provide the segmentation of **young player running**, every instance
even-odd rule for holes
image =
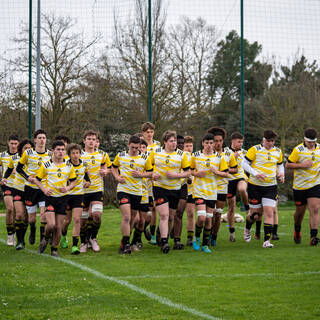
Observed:
[[[282,184],[284,181],[284,171],[282,150],[274,146],[277,136],[275,132],[271,130],[264,131],[262,144],[251,147],[248,151],[242,164],[245,171],[250,174],[248,186],[248,195],[250,207],[250,210],[246,220],[246,226],[244,232],[244,239],[248,243],[251,239],[250,229],[255,220],[263,214],[264,216],[264,239],[263,248],[272,248],[273,244],[270,243],[270,239],[272,231],[274,209],[276,205],[277,189],[277,177]]]
[[[73,189],[76,184],[76,176],[74,168],[72,164],[68,163],[64,160],[65,154],[65,144],[60,140],[52,142],[52,159],[41,165],[40,169],[37,173],[36,178],[30,178],[31,182],[37,185],[45,195],[45,203],[46,209],[45,214],[47,223],[45,229],[44,237],[41,241],[39,247],[39,253],[43,253],[47,246],[50,237],[52,234],[53,241],[52,239],[51,253],[52,256],[59,256],[57,248],[60,241],[62,226],[66,212],[67,200],[67,195],[69,191]],[[45,180],[43,185],[40,180]]]
[[[214,151],[214,136],[208,132],[202,139],[202,144],[203,150],[193,153],[191,160],[191,166],[192,174],[195,178],[193,184],[193,197],[195,200],[197,215],[195,238],[193,242],[193,247],[196,251],[200,251],[200,237],[203,229],[203,239],[201,249],[203,252],[210,253],[211,251],[208,246],[208,239],[211,231],[213,214],[217,197],[217,176],[228,177],[228,173],[222,171],[227,171],[228,167],[223,157]]]
[[[17,172],[26,179],[26,181],[24,193],[26,206],[30,228],[29,242],[32,246],[35,242],[36,228],[36,217],[37,205],[40,207],[40,242],[43,237],[46,223],[45,216],[45,205],[44,194],[35,184],[31,182],[40,168],[41,164],[50,160],[51,158],[51,152],[46,149],[46,133],[43,129],[39,129],[34,134],[35,149],[30,149],[25,151],[20,159],[16,169]]]
[[[97,149],[98,141],[98,132],[91,130],[89,130],[84,133],[84,137],[83,141],[84,145],[84,149],[80,158],[87,167],[91,183],[89,187],[85,189],[84,200],[84,208],[82,213],[81,230],[82,237],[81,241],[80,252],[87,252],[87,242],[89,241],[94,252],[100,252],[100,247],[96,238],[101,225],[101,219],[103,208],[103,203],[104,183],[103,178],[110,172],[111,164],[108,154],[101,150]],[[86,230],[88,217],[89,217],[89,211],[92,216],[92,225],[89,232]]]
[[[161,240],[161,252],[166,253],[170,252],[170,247],[168,241],[169,215],[171,220],[173,219],[178,205],[181,185],[181,179],[190,177],[190,163],[188,160],[187,154],[180,150],[176,150],[177,146],[177,137],[175,131],[166,131],[163,135],[164,148],[156,148],[150,155],[151,161],[154,166],[154,173],[153,177],[154,181],[153,193],[156,205],[159,215],[159,225]]]
[[[6,209],[6,217],[7,241],[7,246],[15,246],[15,239],[14,235],[15,231],[14,220],[14,208],[12,190],[13,186],[14,175],[8,178],[6,183],[2,185],[3,194],[4,202]],[[3,176],[6,171],[9,163],[12,157],[17,155],[19,140],[16,135],[11,135],[8,140],[8,150],[1,153],[0,158],[0,165],[2,168]]]
[[[76,144],[70,144],[67,149],[68,159],[67,164],[73,165],[76,175],[76,184],[75,186],[68,195],[67,204],[67,213],[64,220],[62,230],[62,234],[60,244],[61,248],[67,248],[68,245],[67,236],[68,227],[71,222],[73,215],[72,245],[71,253],[75,255],[79,254],[80,250],[78,247],[79,238],[80,234],[80,221],[83,209],[84,190],[90,186],[90,181],[87,168],[86,166],[80,158],[81,156],[81,146]]]
[[[228,183],[228,192],[227,196],[228,200],[228,216],[229,231],[230,235],[229,240],[234,243],[236,239],[235,236],[234,217],[236,205],[236,194],[238,190],[242,201],[245,207],[247,214],[249,213],[249,205],[247,191],[247,177],[242,167],[242,162],[244,158],[247,151],[242,148],[244,138],[243,135],[237,132],[233,132],[231,136],[231,146],[230,150],[234,155],[238,165],[238,172],[233,174],[230,179]]]
[[[314,246],[319,243],[318,232],[320,200],[320,177],[319,173],[320,169],[320,146],[317,142],[317,131],[313,128],[307,128],[304,133],[304,142],[295,147],[290,155],[286,164],[286,167],[294,170],[293,192],[296,209],[294,215],[294,239],[295,243],[300,244],[301,242],[301,226],[307,206],[310,213],[310,245]]]
[[[132,227],[134,219],[137,214],[140,207],[141,200],[143,189],[143,178],[151,178],[153,167],[147,154],[139,154],[140,146],[140,138],[134,135],[130,137],[128,145],[128,152],[121,152],[117,154],[113,162],[112,169],[112,173],[117,181],[118,182],[117,191],[117,195],[120,205],[120,209],[122,216],[121,228],[122,234],[121,244],[119,250],[119,254],[130,254],[131,250],[129,241],[130,239],[130,231]]]

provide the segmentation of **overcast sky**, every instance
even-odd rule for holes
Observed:
[[[306,55],[308,59],[320,61],[320,0],[244,0],[245,18],[245,37],[251,41],[258,41],[263,47],[263,56],[268,58],[274,56],[283,63],[294,56],[298,50]],[[83,31],[88,39],[99,32],[102,36],[103,42],[96,50],[101,50],[104,44],[111,39],[113,27],[113,14],[114,8],[124,23],[133,8],[135,0],[42,0],[42,13],[54,12],[58,15],[75,17],[78,22],[79,31]],[[167,24],[176,24],[183,15],[194,19],[200,16],[210,24],[215,25],[225,36],[232,28],[240,32],[240,0],[164,0],[167,6]],[[0,45],[1,54],[13,55],[16,50],[15,46],[8,40],[17,35],[22,21],[27,22],[29,0],[0,0]],[[33,0],[33,4],[34,26],[36,26],[36,8],[37,0]]]

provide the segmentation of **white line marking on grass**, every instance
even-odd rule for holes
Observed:
[[[193,274],[171,275],[157,275],[149,274],[151,275],[145,274],[146,275],[128,276],[119,277],[117,278],[124,279],[155,279],[178,278],[220,278],[243,277],[276,277],[274,276],[283,277],[288,276],[311,275],[315,275],[320,274],[320,271],[308,271],[304,272],[288,273],[283,274],[279,273],[255,273],[247,274],[249,273],[239,274],[220,274]]]
[[[38,255],[49,258],[68,264],[81,270],[90,273],[99,278],[113,282],[128,288],[142,295],[144,295],[153,300],[164,305],[166,305],[175,309],[186,312],[194,316],[200,317],[205,319],[216,320],[221,320],[218,318],[194,309],[186,306],[182,304],[175,303],[170,300],[166,298],[150,292],[144,289],[139,287],[119,278],[115,277],[108,276],[101,273],[84,265],[74,262],[70,260],[59,257],[53,257],[49,255],[45,254],[40,254],[33,250],[25,249],[22,251]],[[6,240],[0,239],[0,243],[6,244]]]

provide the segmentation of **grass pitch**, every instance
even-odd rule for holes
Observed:
[[[36,254],[38,239],[35,246],[27,245],[27,250],[17,252],[15,249],[6,245],[5,217],[0,217],[0,319],[179,319],[320,319],[319,293],[320,283],[320,248],[309,246],[308,216],[305,220],[302,231],[302,244],[295,245],[292,238],[293,230],[293,207],[279,207],[279,240],[273,249],[262,249],[262,240],[245,243],[242,237],[244,224],[237,224],[236,231],[237,241],[231,244],[228,239],[228,229],[225,223],[221,226],[218,241],[218,245],[211,254],[196,252],[191,248],[187,248],[183,251],[172,251],[167,255],[161,254],[159,248],[148,244],[145,240],[143,251],[127,256],[119,256],[117,252],[120,241],[120,213],[118,209],[108,209],[104,211],[103,222],[98,237],[101,248],[101,253],[88,252],[75,257],[70,254],[71,249],[58,249],[63,259],[54,259],[47,255]],[[183,241],[185,242],[186,233],[184,228]],[[71,231],[68,236],[71,243]]]

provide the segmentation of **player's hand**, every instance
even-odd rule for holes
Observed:
[[[141,178],[141,172],[138,170],[134,170],[131,172],[132,176],[132,177],[137,178]]]
[[[68,188],[66,187],[60,187],[62,188],[58,188],[59,192],[63,193],[67,193],[68,192]]]
[[[197,177],[202,178],[206,176],[206,171],[205,170],[201,170],[197,172]]]
[[[285,176],[283,174],[279,174],[278,173],[277,178],[280,183],[284,183],[285,179]]]
[[[177,173],[173,171],[167,171],[166,174],[167,178],[171,179],[175,179],[178,178],[178,173]]]
[[[84,188],[88,188],[91,184],[91,182],[87,181],[85,182],[84,182],[83,186]]]
[[[258,180],[263,181],[264,181],[266,177],[264,174],[260,173],[259,173],[255,176]]]
[[[211,166],[210,169],[211,172],[215,174],[219,173],[218,172],[218,171],[215,167]]]
[[[160,178],[160,174],[158,173],[153,173],[152,176],[152,178],[150,179],[154,180],[158,180]]]
[[[117,181],[122,184],[125,183],[125,180],[123,176],[119,175],[117,178]]]
[[[0,182],[0,185],[4,185],[7,184],[7,179],[3,178]]]
[[[108,170],[106,169],[99,169],[99,174],[103,177],[104,177],[108,174]]]
[[[30,175],[28,178],[28,182],[29,182],[34,184],[35,178],[34,176]]]
[[[306,160],[301,163],[304,169],[305,168],[311,168],[312,166],[312,160]]]
[[[53,191],[50,189],[46,189],[44,193],[46,196],[51,196]]]

